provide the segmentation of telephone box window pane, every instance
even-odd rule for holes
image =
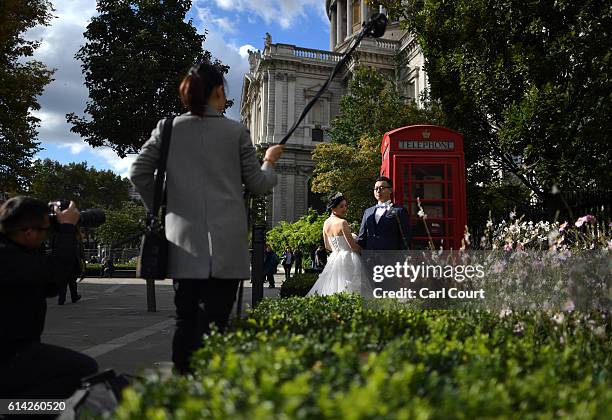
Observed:
[[[424,212],[427,216],[427,218],[445,218],[452,217],[452,207],[451,203],[437,202],[432,203],[421,203],[421,208],[422,206]],[[418,214],[419,210],[417,202],[412,202],[410,208],[410,215],[414,217],[419,217]],[[444,212],[445,204],[449,210],[449,214],[447,216]]]
[[[423,210],[428,218],[443,218],[448,217],[444,212],[444,203],[421,203]]]
[[[444,192],[445,185],[441,183],[432,184],[426,183],[418,183],[413,185],[412,199],[416,200],[416,198],[425,199],[445,199]]]
[[[445,236],[444,230],[447,225],[447,223],[440,221],[426,221],[427,225],[427,229],[429,230],[429,236],[425,227],[423,220],[419,220],[415,225],[413,225],[412,235],[417,237],[422,236],[428,237],[428,236],[436,237]]]
[[[412,166],[412,180],[423,180],[440,181],[444,180],[444,165],[439,165],[435,164],[433,165],[420,164]]]
[[[452,185],[453,184],[449,183],[447,185],[447,198],[452,199],[453,197],[453,190]]]

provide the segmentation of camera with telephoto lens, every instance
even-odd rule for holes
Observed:
[[[81,227],[88,228],[95,228],[105,223],[106,219],[104,211],[100,209],[88,209],[80,211],[80,216],[79,223]],[[50,219],[55,225],[56,221],[56,211],[62,211],[68,208],[71,201],[63,199],[64,200],[53,201],[48,203],[50,213],[49,214]]]

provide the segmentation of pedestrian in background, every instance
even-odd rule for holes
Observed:
[[[75,303],[82,298],[78,293],[77,286],[77,281],[84,273],[85,268],[84,259],[83,238],[78,224],[75,230],[77,248],[75,254],[72,270],[66,282],[63,283],[60,287],[58,297],[58,305],[64,305],[66,298],[67,288],[69,288],[72,303]]]
[[[290,248],[288,247],[287,247],[282,255],[281,259],[281,263],[283,266],[285,274],[285,279],[286,281],[290,279],[290,275],[292,266],[294,261],[294,258]]]
[[[276,274],[278,269],[279,260],[277,255],[272,249],[270,245],[267,245],[264,254],[264,269],[265,281],[269,283],[269,288],[275,288],[274,274]]]
[[[302,268],[303,260],[303,254],[300,248],[297,248],[295,252],[294,251],[295,269],[295,274],[302,273],[303,267]]]

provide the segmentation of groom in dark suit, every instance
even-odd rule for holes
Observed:
[[[366,209],[363,215],[361,226],[358,237],[358,244],[365,250],[395,250],[408,249],[410,241],[409,215],[405,208],[401,206],[393,204],[391,200],[392,188],[392,180],[381,175],[376,181],[374,188],[374,196],[378,201],[377,205]]]

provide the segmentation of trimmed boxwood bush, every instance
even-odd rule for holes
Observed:
[[[265,300],[245,319],[238,321],[233,332],[208,335],[193,360],[194,376],[175,376],[165,380],[153,377],[128,389],[115,417],[121,419],[207,418],[226,419],[362,419],[450,419],[497,418],[545,419],[561,417],[574,418],[612,418],[612,341],[608,338],[612,329],[609,314],[552,313],[516,313],[504,316],[488,312],[416,311],[404,306],[379,309],[365,307],[358,296],[335,296]]]
[[[305,296],[312,287],[316,282],[318,278],[318,273],[300,273],[296,274],[288,280],[284,281],[280,289],[280,297],[285,298],[295,296]]]

